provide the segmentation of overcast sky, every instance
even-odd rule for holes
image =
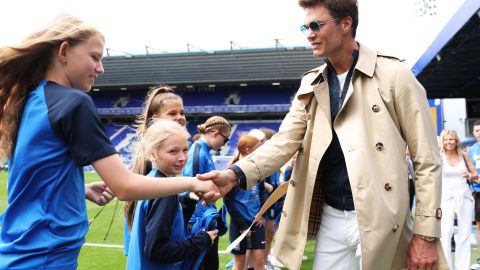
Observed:
[[[111,54],[120,54],[124,52],[135,54],[144,54],[148,45],[150,53],[187,51],[187,44],[191,44],[191,50],[205,50],[209,51],[230,49],[230,41],[234,41],[234,48],[262,48],[275,46],[275,38],[284,46],[310,46],[299,30],[299,25],[303,24],[304,16],[303,10],[297,5],[297,0],[139,0],[132,1],[72,0],[9,0],[2,2],[2,13],[0,17],[0,46],[15,44],[32,31],[37,29],[62,12],[73,14],[95,26],[106,35],[106,46]],[[407,59],[411,67],[465,0],[359,0],[360,21],[357,33],[357,40],[371,47]],[[420,15],[425,10],[427,15]]]

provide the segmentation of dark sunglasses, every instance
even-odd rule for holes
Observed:
[[[229,137],[228,137],[224,135],[220,132],[218,133],[223,137],[224,141],[224,145],[225,144],[230,140]]]
[[[340,20],[340,18],[334,18],[336,19],[328,20],[323,22],[313,21],[311,22],[307,25],[301,25],[300,28],[301,32],[307,35],[309,29],[313,32],[317,32],[321,30],[321,28],[329,22]]]

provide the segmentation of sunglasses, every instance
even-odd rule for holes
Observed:
[[[321,30],[321,28],[329,22],[340,20],[340,18],[334,18],[336,19],[328,20],[323,22],[313,21],[311,22],[307,25],[301,25],[300,28],[301,32],[306,35],[308,34],[308,30],[310,30],[313,32],[317,32]]]
[[[224,135],[220,132],[217,132],[223,137],[224,141],[224,145],[225,144],[230,140],[229,137],[228,137]]]

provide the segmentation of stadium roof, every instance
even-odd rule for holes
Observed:
[[[480,0],[466,0],[457,12],[447,24],[424,54],[417,62],[412,69],[414,73],[426,89],[430,98],[465,98],[480,97]]]
[[[116,89],[120,87],[137,86],[152,86],[161,83],[166,83],[171,85],[186,84],[213,84],[254,83],[266,83],[291,81],[299,84],[302,73],[310,69],[320,66],[323,62],[313,58],[311,49],[298,47],[294,48],[280,48],[207,52],[172,53],[164,54],[106,57],[103,62],[106,73],[96,80],[94,88],[109,89]]]

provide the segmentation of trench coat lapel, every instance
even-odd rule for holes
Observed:
[[[324,118],[325,117],[328,121],[331,127],[331,119],[330,104],[330,100],[328,88],[328,84],[326,80],[324,80],[319,84],[314,86],[313,91],[319,107],[320,107],[320,110],[317,110],[317,114],[322,113]],[[318,119],[322,119],[317,116],[316,117]]]

